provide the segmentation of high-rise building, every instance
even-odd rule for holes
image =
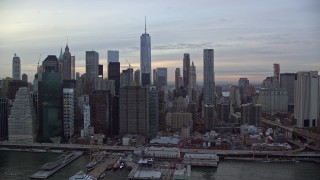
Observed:
[[[155,86],[150,86],[149,89],[148,93],[149,113],[149,133],[152,134],[157,134],[159,130],[159,95],[157,90]]]
[[[76,79],[75,72],[75,56],[71,56],[71,79],[75,80]]]
[[[248,78],[240,78],[238,82],[239,89],[240,91],[240,95],[243,96],[244,95],[247,88],[247,86],[248,88],[250,84]]]
[[[166,124],[167,126],[176,130],[181,128],[184,127],[189,127],[192,131],[193,127],[193,122],[192,115],[191,113],[183,112],[177,112],[175,113],[167,113],[166,118]]]
[[[184,89],[187,89],[189,85],[189,81],[190,67],[190,55],[187,53],[185,53],[183,59],[183,83]]]
[[[120,134],[124,134],[128,133],[135,134],[147,135],[147,134],[149,130],[149,104],[148,99],[149,101],[148,92],[148,88],[143,87],[139,86],[127,86],[120,89],[120,105],[119,103],[120,111]]]
[[[311,71],[307,72],[298,72],[295,79],[294,92],[294,116],[296,120],[296,126],[302,128],[313,127],[317,126],[317,122],[319,118],[319,96],[320,90],[319,92],[320,84],[320,79],[317,71]]]
[[[259,99],[258,101],[260,105],[261,103],[262,108],[262,112],[265,113],[269,115],[273,115],[277,113],[279,113],[286,114],[288,110],[288,97],[287,90],[279,88],[263,88],[259,90]]]
[[[140,84],[140,71],[138,68],[134,73],[134,81],[136,86],[139,86]]]
[[[119,95],[120,83],[120,62],[109,62],[108,65],[108,79],[110,80],[114,80],[115,82],[115,94],[118,95]]]
[[[13,80],[21,80],[21,66],[20,57],[18,57],[15,53],[12,61],[12,76]]]
[[[216,114],[215,110],[215,106],[211,104],[205,104],[204,107],[204,121],[205,127],[211,130],[214,128],[215,124]]]
[[[277,63],[273,64],[274,72],[274,77],[273,75],[275,82],[274,84],[273,87],[278,88],[280,87],[280,64],[275,64]]]
[[[294,85],[296,74],[294,73],[281,73],[280,76],[280,88],[285,89],[287,90],[288,98],[288,110],[289,112],[293,112],[294,106]]]
[[[42,79],[39,83],[39,92],[38,97],[39,101],[38,105],[39,107],[39,133],[41,142],[50,142],[50,138],[55,137],[62,137],[63,131],[63,125],[62,104],[63,106],[62,100],[63,98],[62,91],[61,74],[58,72],[43,72],[42,75]]]
[[[215,105],[215,89],[214,70],[214,50],[212,49],[204,49],[203,57],[204,63],[204,75],[203,97],[203,102],[204,104],[208,104]]]
[[[57,57],[54,55],[48,55],[47,57],[42,63],[43,72],[60,72],[59,69],[59,63]]]
[[[72,66],[71,59],[71,52],[70,54],[68,45],[66,45],[64,54],[63,55],[63,65],[62,63],[63,69],[63,79],[68,80],[72,79],[71,78],[71,73],[72,75],[71,70]]]
[[[11,109],[8,121],[8,140],[9,142],[18,143],[31,143],[35,142],[36,138],[36,117],[34,109],[33,110],[32,100],[29,89],[25,87],[23,87],[19,89],[17,93]]]
[[[192,64],[190,67],[189,77],[188,94],[190,98],[193,102],[197,102],[197,91],[196,74],[196,66],[195,68],[193,61]]]
[[[23,73],[22,76],[22,81],[27,82],[28,82],[28,78],[27,74]]]
[[[180,89],[181,84],[179,84],[179,78],[181,77],[180,68],[176,68],[175,73],[175,88],[176,90]]]
[[[7,98],[0,98],[0,141],[5,140],[8,138],[8,122],[9,114],[10,110],[9,101]]]
[[[262,106],[259,104],[252,105],[254,104],[250,103],[247,103],[249,104],[242,104],[241,107],[241,124],[247,124],[256,126],[260,126],[262,110]]]
[[[18,80],[12,80],[10,81],[9,82],[8,87],[7,98],[11,100],[13,100],[15,97],[16,93],[20,87],[28,87],[28,83],[26,81]]]
[[[99,54],[95,51],[91,50],[93,51],[86,51],[86,75],[87,79],[91,82],[92,87],[91,88],[95,89],[95,88],[99,74]]]
[[[156,85],[158,90],[161,91],[159,90],[164,90],[166,88],[167,84],[167,68],[157,68],[156,71],[156,82],[155,86]]]
[[[119,51],[113,50],[108,50],[107,54],[108,58],[108,63],[113,62],[119,62]]]
[[[132,68],[128,68],[128,69],[122,71],[121,75],[120,76],[120,87],[128,86],[132,86],[136,84],[134,83],[133,78],[133,70]]]
[[[94,91],[94,93],[89,95],[90,103],[89,101],[90,106],[91,124],[94,128],[95,133],[100,134],[108,135],[110,129],[109,128],[109,119],[108,115],[109,110],[108,105],[108,95],[107,91],[103,90],[98,90],[100,91]]]
[[[64,137],[67,137],[65,138],[69,139],[73,136],[74,132],[74,111],[75,107],[74,106],[75,96],[75,92],[73,88],[63,88],[63,111]]]
[[[157,83],[157,69],[153,69],[153,85],[156,85]]]
[[[142,86],[149,85],[151,84],[150,79],[151,81],[151,39],[150,35],[146,33],[146,21],[145,23],[145,33],[141,35],[140,40],[140,62],[141,80],[141,84]]]

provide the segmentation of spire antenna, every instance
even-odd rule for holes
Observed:
[[[146,15],[145,17],[145,35],[146,33]]]
[[[68,44],[68,35],[67,37],[67,46]]]

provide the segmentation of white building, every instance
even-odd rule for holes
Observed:
[[[317,126],[317,122],[319,117],[319,93],[320,79],[317,71],[311,71],[309,72],[298,72],[297,75],[295,82],[294,95],[294,116],[297,121],[297,127],[313,127]]]
[[[26,87],[22,87],[17,91],[15,99],[12,106],[8,120],[8,138],[9,142],[18,143],[30,143],[35,142],[36,138],[36,124],[35,126],[36,118],[35,111],[32,104],[32,99],[30,95],[30,91]]]
[[[20,57],[16,56],[16,55],[15,53],[12,61],[12,76],[13,80],[21,80],[21,66]]]
[[[64,132],[64,136],[68,139],[69,139],[73,136],[74,132],[74,97],[75,99],[74,89],[70,88],[63,88],[63,116]]]
[[[288,112],[288,96],[287,91],[286,89],[276,88],[267,88],[265,89],[260,89],[259,94],[259,104],[263,105],[262,106],[262,113],[265,113],[271,115],[278,113],[282,113],[284,114]]]
[[[156,147],[150,146],[152,147],[147,147],[144,152],[146,156],[152,157],[163,158],[180,158],[180,149],[175,147],[170,148],[162,147]]]

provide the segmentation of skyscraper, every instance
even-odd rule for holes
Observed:
[[[120,62],[109,62],[108,65],[108,79],[110,80],[114,80],[115,82],[115,94],[118,95],[119,95],[120,83]]]
[[[21,80],[21,66],[20,57],[18,57],[15,53],[12,61],[12,76],[13,80]]]
[[[215,105],[215,89],[214,70],[214,50],[212,49],[204,49],[203,57],[204,71],[204,75],[203,80],[204,78],[203,96],[203,100],[204,104],[208,104]]]
[[[319,96],[320,80],[317,71],[312,71],[308,72],[298,72],[296,76],[294,90],[294,116],[297,121],[296,125],[301,128],[312,127],[313,127],[317,126],[317,122],[319,117]]]
[[[63,111],[64,137],[67,137],[65,138],[69,139],[73,136],[74,132],[74,111],[75,107],[74,106],[75,96],[75,92],[73,88],[63,88]]]
[[[63,79],[67,80],[71,80],[71,69],[72,65],[71,60],[71,52],[70,54],[68,45],[66,45],[64,54],[63,55],[63,65],[62,63],[63,69]]]
[[[191,67],[190,65],[189,77],[188,94],[190,98],[193,102],[196,102],[197,100],[197,92],[196,75],[196,66],[195,68],[193,61]]]
[[[90,82],[93,87],[90,88],[96,89],[95,88],[97,81],[99,73],[99,54],[95,51],[91,50],[93,51],[86,51],[86,76]]]
[[[134,73],[134,79],[135,85],[139,86],[140,84],[140,71],[138,68]]]
[[[157,89],[158,91],[163,90],[164,90],[165,87],[166,89],[167,83],[167,68],[163,68],[165,67],[161,68],[157,68],[156,71],[156,79],[157,85],[156,83]]]
[[[18,91],[12,106],[8,121],[8,138],[9,142],[20,143],[30,143],[35,142],[36,138],[36,117],[35,112],[33,108],[32,101],[28,88],[24,87],[23,87],[18,90]]]
[[[43,72],[59,72],[59,63],[57,57],[54,55],[48,55],[46,59],[44,60],[42,64]]]
[[[184,54],[183,63],[183,83],[184,89],[188,89],[189,81],[190,65],[190,55],[187,53]]]
[[[181,76],[180,72],[180,68],[176,68],[175,73],[175,89],[178,90],[180,88],[179,79]]]
[[[159,94],[155,86],[150,86],[149,89],[148,93],[149,99],[148,104],[149,102],[149,133],[153,134],[157,134],[159,130]]]
[[[127,86],[120,89],[120,125],[120,134],[124,134],[128,133],[135,134],[140,134],[145,135],[148,133],[149,129],[149,113],[148,92],[148,88],[143,87],[139,86]]]
[[[71,56],[71,79],[75,80],[76,79],[75,74],[75,56]]]
[[[142,86],[149,85],[151,84],[150,79],[151,81],[151,39],[150,35],[146,33],[146,20],[145,23],[145,33],[140,36],[140,62],[141,80],[141,84]]]
[[[28,78],[27,74],[23,73],[22,76],[22,81],[27,82],[28,82]]]
[[[112,50],[108,50],[107,54],[108,58],[107,56],[108,63],[113,62],[119,62],[119,51]]]
[[[288,110],[289,112],[293,112],[294,102],[294,85],[296,74],[294,73],[281,73],[280,76],[280,88],[285,89],[287,90],[288,98]]]

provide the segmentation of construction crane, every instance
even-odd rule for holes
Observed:
[[[38,62],[38,66],[39,68],[39,63],[41,58],[41,54],[40,53]]]
[[[126,62],[128,63],[129,67],[129,69],[131,69],[131,65],[126,58]]]

